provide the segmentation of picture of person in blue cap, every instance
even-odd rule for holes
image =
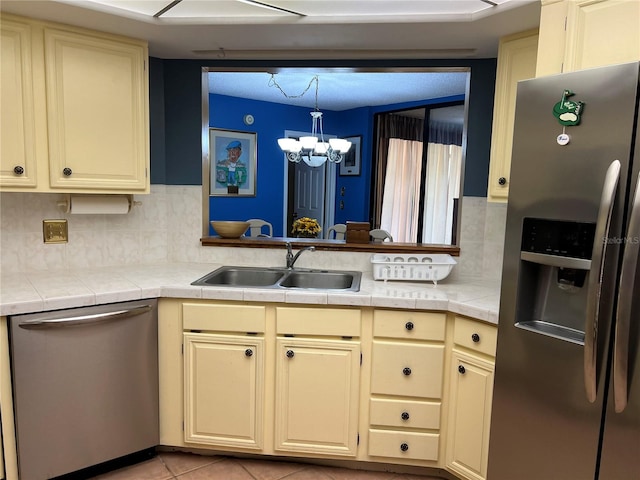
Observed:
[[[226,185],[229,193],[238,193],[238,189],[246,182],[247,176],[247,171],[246,166],[240,158],[242,154],[242,143],[238,140],[231,140],[226,147],[226,158],[216,161],[216,181],[221,184]]]

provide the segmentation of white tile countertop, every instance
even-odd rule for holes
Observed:
[[[323,305],[343,305],[363,307],[383,307],[403,309],[444,310],[497,324],[499,304],[499,282],[474,279],[439,282],[437,286],[430,282],[374,281],[371,272],[363,272],[360,292],[348,292],[194,286],[190,283],[223,265],[211,263],[171,263],[173,264],[117,266],[72,270],[0,274],[0,316],[4,316],[94,305],[147,298],[196,298],[220,300],[295,303]]]

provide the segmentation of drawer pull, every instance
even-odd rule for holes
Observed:
[[[505,177],[499,177],[498,182],[499,185],[502,186],[506,185],[507,181]]]
[[[286,356],[289,358],[293,358],[295,355],[294,351],[290,350],[289,349],[286,353]]]
[[[410,331],[413,330],[414,326],[413,322],[410,321],[405,324],[405,326],[406,330]]]
[[[62,172],[64,176],[68,176],[67,177],[72,175],[72,169],[68,167],[65,167]]]
[[[409,413],[405,411],[406,412],[402,412],[401,417],[401,419],[405,421],[409,419],[410,417]]]
[[[245,356],[250,357],[253,355],[253,351],[250,349],[246,349],[245,352]]]
[[[466,370],[464,366],[463,365],[459,365],[458,368],[458,372],[461,374],[465,374],[466,372]]]
[[[405,367],[403,370],[403,374],[406,376],[412,375],[411,374],[411,369],[409,367]]]
[[[480,337],[479,334],[475,333],[471,336],[473,342],[476,343],[478,343],[480,341]]]
[[[24,174],[24,169],[23,167],[18,165],[14,167],[13,171],[15,175],[20,175]]]
[[[401,451],[405,452],[408,451],[409,447],[407,443],[402,443],[400,446]]]

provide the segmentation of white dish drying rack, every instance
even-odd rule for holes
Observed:
[[[421,255],[409,254],[375,254],[371,256],[371,261],[373,268],[373,276],[374,280],[385,280],[420,281],[432,281],[436,286],[438,281],[446,278],[457,263],[450,254],[425,254]]]

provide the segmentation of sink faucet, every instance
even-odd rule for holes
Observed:
[[[305,251],[314,251],[316,247],[312,246],[301,248],[294,256],[292,249],[291,243],[287,241],[286,246],[287,250],[286,261],[286,265],[287,269],[292,269],[299,256]]]

